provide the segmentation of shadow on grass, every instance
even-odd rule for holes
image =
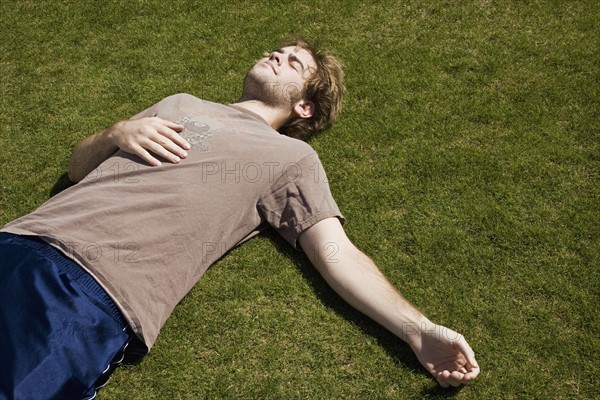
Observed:
[[[52,197],[64,190],[73,185],[74,183],[69,180],[68,175],[65,171],[57,180],[52,188],[49,193],[50,197]]]
[[[408,345],[384,328],[372,320],[353,308],[334,292],[316,270],[305,255],[294,250],[284,239],[270,228],[260,234],[260,235],[270,240],[278,250],[296,264],[300,271],[322,303],[342,316],[367,334],[376,339],[378,343],[394,360],[397,364],[401,364],[408,368],[428,376],[430,375],[420,363]],[[432,385],[422,391],[422,395],[431,398],[450,398],[456,396],[464,387],[444,389],[432,380]]]
[[[365,333],[376,339],[378,343],[398,364],[402,364],[406,367],[429,376],[428,372],[423,368],[408,345],[379,325],[350,306],[335,293],[322,278],[303,253],[295,251],[284,239],[270,228],[260,234],[271,241],[281,253],[287,257],[296,265],[315,293],[326,306],[338,313],[351,322]],[[445,389],[432,382],[431,386],[422,391],[422,395],[431,398],[446,398],[453,397],[459,393],[462,387]],[[69,180],[68,174],[64,173],[58,179],[49,193],[52,197],[74,184]],[[123,364],[128,365],[137,365],[144,359],[140,352],[126,353]]]

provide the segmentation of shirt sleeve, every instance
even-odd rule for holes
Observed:
[[[338,217],[343,225],[345,220],[332,196],[324,169],[316,153],[306,156],[296,163],[289,163],[282,174],[271,186],[268,192],[260,198],[258,206],[260,211],[268,223],[284,237],[294,248],[298,249],[297,240],[300,233],[316,223],[326,218],[333,217]]]

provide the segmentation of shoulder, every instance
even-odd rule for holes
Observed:
[[[169,96],[163,99],[161,102],[169,102],[167,103],[174,102],[200,102],[204,103],[205,101],[191,94],[187,93],[178,93]]]
[[[292,166],[303,169],[316,166],[321,168],[321,162],[317,153],[309,144],[303,141],[278,134],[278,138],[274,140],[273,144],[276,149],[279,158],[287,167]]]
[[[201,99],[191,94],[185,93],[178,93],[165,97],[153,106],[156,110],[163,111],[182,111],[212,109],[214,103]]]
[[[280,140],[284,141],[291,151],[295,155],[297,159],[302,159],[310,156],[318,158],[316,151],[307,142],[294,138],[289,137],[285,135],[279,133]]]

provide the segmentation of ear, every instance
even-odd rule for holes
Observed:
[[[301,100],[293,107],[293,112],[297,117],[305,119],[313,116],[315,109],[315,104],[311,101],[305,100]]]

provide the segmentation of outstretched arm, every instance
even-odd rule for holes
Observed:
[[[327,282],[345,301],[383,326],[400,338],[408,343],[421,363],[434,377],[442,387],[457,386],[472,380],[479,374],[479,369],[473,352],[463,336],[449,329],[431,322],[393,287],[371,260],[350,242],[337,218],[328,218],[317,223],[302,233],[299,237],[300,244],[312,263]]]
[[[81,141],[73,151],[68,164],[68,176],[71,181],[78,182],[119,149],[138,156],[150,164],[156,166],[162,164],[152,154],[160,156],[169,161],[176,163],[187,156],[185,150],[190,148],[190,144],[178,134],[184,127],[178,124],[155,117],[148,117],[139,119],[122,121]]]

